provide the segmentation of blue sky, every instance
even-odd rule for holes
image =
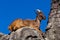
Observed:
[[[0,0],[0,32],[7,34],[11,31],[8,30],[8,27],[12,21],[16,19],[17,18],[28,19],[26,18],[33,20],[35,19],[36,15],[34,10],[38,9],[42,10],[43,14],[46,16],[46,20],[42,20],[40,29],[44,32],[45,32],[45,29],[47,25],[48,15],[50,11],[50,6],[51,0]]]

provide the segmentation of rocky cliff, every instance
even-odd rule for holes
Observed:
[[[35,30],[36,29],[30,28],[25,27],[23,28],[16,30],[18,31],[13,32],[9,35],[7,35],[0,33],[0,40],[44,40],[42,36],[43,35],[38,34],[40,33]]]
[[[52,5],[49,17],[48,25],[46,29],[45,38],[45,40],[60,40],[60,0],[52,0],[52,1],[51,5],[52,3],[51,7]]]
[[[2,33],[0,33],[0,40],[60,40],[60,0],[52,0],[51,5],[51,7],[49,17],[48,24],[46,30],[46,31],[43,36],[38,34],[40,33],[35,30],[36,29],[30,28],[25,28],[27,27],[19,29],[14,32],[13,32],[8,35],[6,35]]]

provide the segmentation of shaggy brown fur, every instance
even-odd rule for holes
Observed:
[[[13,31],[17,31],[15,30],[19,29],[23,27],[27,27],[25,26],[30,27],[36,29],[37,31],[41,33],[41,30],[39,30],[41,20],[44,19],[45,19],[45,17],[42,13],[42,12],[37,11],[37,15],[35,20],[28,20],[16,19],[16,20],[11,23],[13,24],[10,24],[9,29],[11,32]]]

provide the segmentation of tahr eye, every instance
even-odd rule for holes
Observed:
[[[38,16],[41,17],[43,16]]]

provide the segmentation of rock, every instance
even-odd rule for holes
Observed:
[[[2,33],[0,33],[0,40],[7,40],[9,36]]]
[[[58,17],[59,15],[60,16],[59,14],[57,14],[58,16],[55,17],[57,18],[53,18],[55,19],[50,23],[52,24],[48,24],[47,29],[49,28],[51,29],[47,30],[45,36],[47,37],[44,39],[48,40],[46,39],[51,40],[60,40],[60,18]]]
[[[5,34],[2,33],[0,33],[0,37],[1,37]]]
[[[54,11],[53,14],[51,12],[50,14],[52,14],[52,16],[50,15],[48,25],[46,29],[46,32],[44,36],[45,36],[45,40],[60,40],[60,13],[58,12],[60,7],[58,6],[59,4],[59,0],[51,0],[56,2],[55,5],[57,6],[56,10],[57,8],[56,13]],[[50,11],[55,10],[54,8]],[[54,5],[51,6],[56,7]],[[56,5],[57,2],[58,5]],[[53,4],[53,3],[52,2],[52,4]]]
[[[39,35],[39,31],[38,33],[35,29],[31,28],[23,27],[25,28],[18,29],[17,31],[13,32],[9,35],[3,35],[0,39],[1,40],[44,40],[42,36],[43,35]]]
[[[0,40],[60,40],[60,0],[52,0],[51,12],[50,12],[48,24],[46,30],[45,34],[44,32],[43,35],[39,35],[41,34],[36,30],[32,28],[24,27],[13,32],[12,31],[10,35],[6,35],[2,33],[0,33]]]

